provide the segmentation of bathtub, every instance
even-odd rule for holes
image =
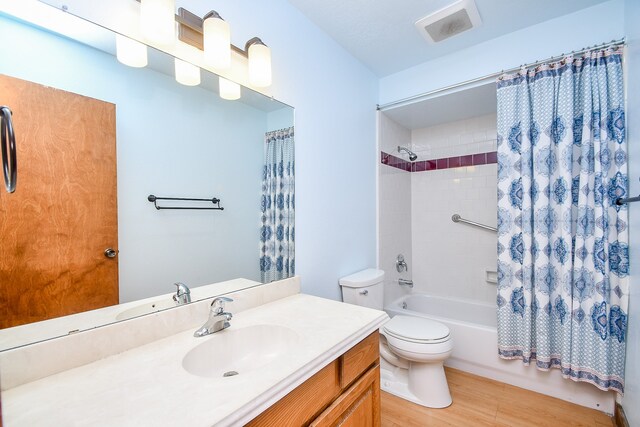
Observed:
[[[390,317],[401,314],[423,317],[443,323],[449,327],[454,343],[454,349],[451,357],[444,363],[447,366],[578,404],[582,406],[593,408],[613,415],[615,403],[615,392],[602,392],[592,385],[564,379],[556,369],[546,372],[537,370],[534,366],[524,366],[521,361],[500,359],[497,354],[496,305],[469,300],[449,298],[418,293],[412,293],[404,296],[386,305],[385,310]]]

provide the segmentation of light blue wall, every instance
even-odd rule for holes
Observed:
[[[422,64],[380,79],[379,104],[383,104],[444,87],[453,84],[480,77],[528,63],[615,39],[624,37],[624,0],[612,0],[583,10],[535,25]]]
[[[630,263],[631,267],[629,319],[628,326],[626,368],[626,392],[622,403],[629,422],[631,426],[640,426],[640,206],[636,203],[629,206],[630,221]],[[627,116],[630,168],[630,191],[633,196],[640,194],[640,0],[625,0],[625,30],[628,43],[626,59],[627,83]]]
[[[120,300],[124,302],[174,291],[173,283],[180,280],[192,287],[238,277],[259,280],[258,261],[259,210],[264,132],[268,129],[267,114],[238,102],[225,101],[205,89],[178,85],[172,77],[147,69],[135,69],[120,64],[113,56],[58,36],[0,17],[0,39],[13,41],[0,44],[0,73],[17,77],[113,103],[116,107],[118,174],[118,204]],[[184,197],[220,197],[224,211],[156,211],[146,198],[149,194]],[[287,113],[281,115],[280,124],[284,123]],[[291,124],[292,114],[290,109],[288,115]]]
[[[241,47],[252,36],[259,36],[272,48],[273,78],[272,92],[275,98],[295,107],[296,148],[296,272],[302,276],[302,292],[340,300],[339,277],[375,265],[375,196],[376,145],[375,140],[375,110],[377,99],[377,78],[365,67],[285,0],[240,0],[234,1],[212,0],[178,1],[178,5],[202,15],[214,8],[230,23],[233,43]]]

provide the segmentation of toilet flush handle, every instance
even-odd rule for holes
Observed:
[[[366,296],[368,295],[368,290],[364,290],[360,291],[360,294]]]

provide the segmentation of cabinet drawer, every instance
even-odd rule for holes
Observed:
[[[264,426],[274,427],[299,426],[306,425],[325,409],[341,392],[339,377],[339,361],[335,360],[310,378],[246,425],[251,427]]]
[[[379,362],[379,333],[376,331],[360,342],[340,357],[340,385],[343,390],[355,380],[359,377],[371,366]]]

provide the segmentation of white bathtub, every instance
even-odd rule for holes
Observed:
[[[604,392],[589,384],[563,379],[558,370],[552,370],[548,372],[540,371],[532,366],[524,366],[521,361],[500,359],[497,354],[496,305],[460,299],[447,298],[416,293],[404,296],[386,305],[384,310],[392,317],[399,314],[419,316],[442,322],[449,327],[454,343],[454,349],[451,357],[444,365],[565,400],[611,414],[614,410],[615,400],[615,392]]]

